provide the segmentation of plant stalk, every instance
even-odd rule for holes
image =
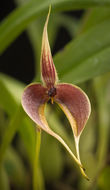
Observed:
[[[35,151],[35,155],[33,169],[33,190],[40,190],[39,177],[40,176],[39,173],[40,170],[39,165],[39,158],[40,152],[41,138],[41,129],[37,127],[36,132],[36,136]]]

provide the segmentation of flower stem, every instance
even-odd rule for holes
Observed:
[[[33,169],[33,190],[40,190],[39,177],[40,176],[39,173],[40,168],[39,167],[39,156],[40,152],[41,138],[41,129],[39,128],[37,128],[36,132],[36,136],[35,151],[35,155]]]

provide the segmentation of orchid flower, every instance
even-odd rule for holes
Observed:
[[[74,85],[65,83],[58,83],[58,77],[57,73],[52,57],[48,39],[47,28],[50,12],[50,8],[49,11],[45,24],[43,32],[42,42],[41,57],[40,65],[41,67],[41,76],[43,84],[33,83],[27,86],[25,89],[23,93],[22,100],[22,105],[25,111],[30,118],[43,130],[57,139],[67,150],[78,165],[79,165],[81,172],[86,179],[88,179],[87,175],[85,173],[84,169],[80,160],[79,151],[79,142],[80,136],[90,115],[91,108],[89,100],[86,94],[78,87]],[[44,111],[45,105],[51,99],[51,103],[55,102],[58,104],[65,114],[69,121],[72,129],[75,141],[77,157],[76,157],[68,146],[62,138],[50,128],[45,117]],[[63,67],[63,62],[62,65]]]

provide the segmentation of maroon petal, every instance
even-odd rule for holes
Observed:
[[[61,144],[65,147],[77,164],[81,167],[83,167],[82,166],[79,161],[75,156],[68,146],[61,137],[50,129],[46,120],[44,113],[45,104],[48,100],[49,99],[47,95],[47,88],[46,88],[39,84],[32,84],[25,88],[22,98],[22,105],[25,111],[28,115],[38,126],[49,134],[56,138],[57,140],[61,142]]]
[[[36,124],[41,126],[44,130],[45,128],[45,127],[42,122],[40,116],[40,108],[45,105],[45,104],[48,100],[47,91],[46,93],[47,89],[46,88],[39,84],[32,84],[28,86],[26,87],[28,88],[25,88],[22,98],[22,105],[25,111],[28,115]]]
[[[57,94],[55,97],[56,102],[59,103],[65,113],[70,120],[73,124],[72,128],[74,128],[74,130],[75,136],[79,136],[81,133],[89,117],[90,113],[90,104],[89,100],[87,96],[81,89],[74,85],[68,84],[60,84],[56,86]]]
[[[54,99],[59,105],[64,112],[68,119],[72,128],[73,133],[75,138],[75,143],[77,155],[77,157],[81,165],[79,150],[79,141],[81,133],[82,132],[89,117],[91,110],[91,108],[89,100],[87,96],[81,89],[74,85],[68,84],[60,84],[56,86],[56,95],[54,98]],[[81,172],[84,177],[88,180],[89,179],[87,175],[85,173],[82,167],[80,167]]]
[[[54,86],[54,85],[57,81],[58,80],[57,78],[57,74],[53,61],[52,57],[49,43],[48,39],[47,28],[50,12],[50,8],[49,11],[46,21],[44,28],[42,40],[42,44],[41,57],[41,74],[43,83],[50,89],[50,88]]]

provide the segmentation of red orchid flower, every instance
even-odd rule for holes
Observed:
[[[49,44],[47,31],[47,27],[50,13],[50,8],[49,11],[44,28],[43,33],[42,43],[41,58],[41,78],[42,76],[43,86],[42,84],[38,84],[36,83],[28,85],[25,89],[22,98],[22,105],[25,111],[32,120],[43,130],[54,137],[63,144],[63,145],[67,150],[78,165],[79,165],[81,172],[86,179],[88,179],[87,175],[85,174],[84,169],[81,163],[79,153],[79,142],[80,136],[90,115],[91,108],[89,100],[86,94],[78,87],[74,85],[65,83],[58,83],[58,78],[56,70],[53,61]],[[72,129],[75,141],[77,156],[78,157],[75,156],[63,139],[50,128],[46,120],[44,113],[45,104],[49,101],[50,98],[52,103],[55,101],[60,107],[63,110],[69,121]]]

